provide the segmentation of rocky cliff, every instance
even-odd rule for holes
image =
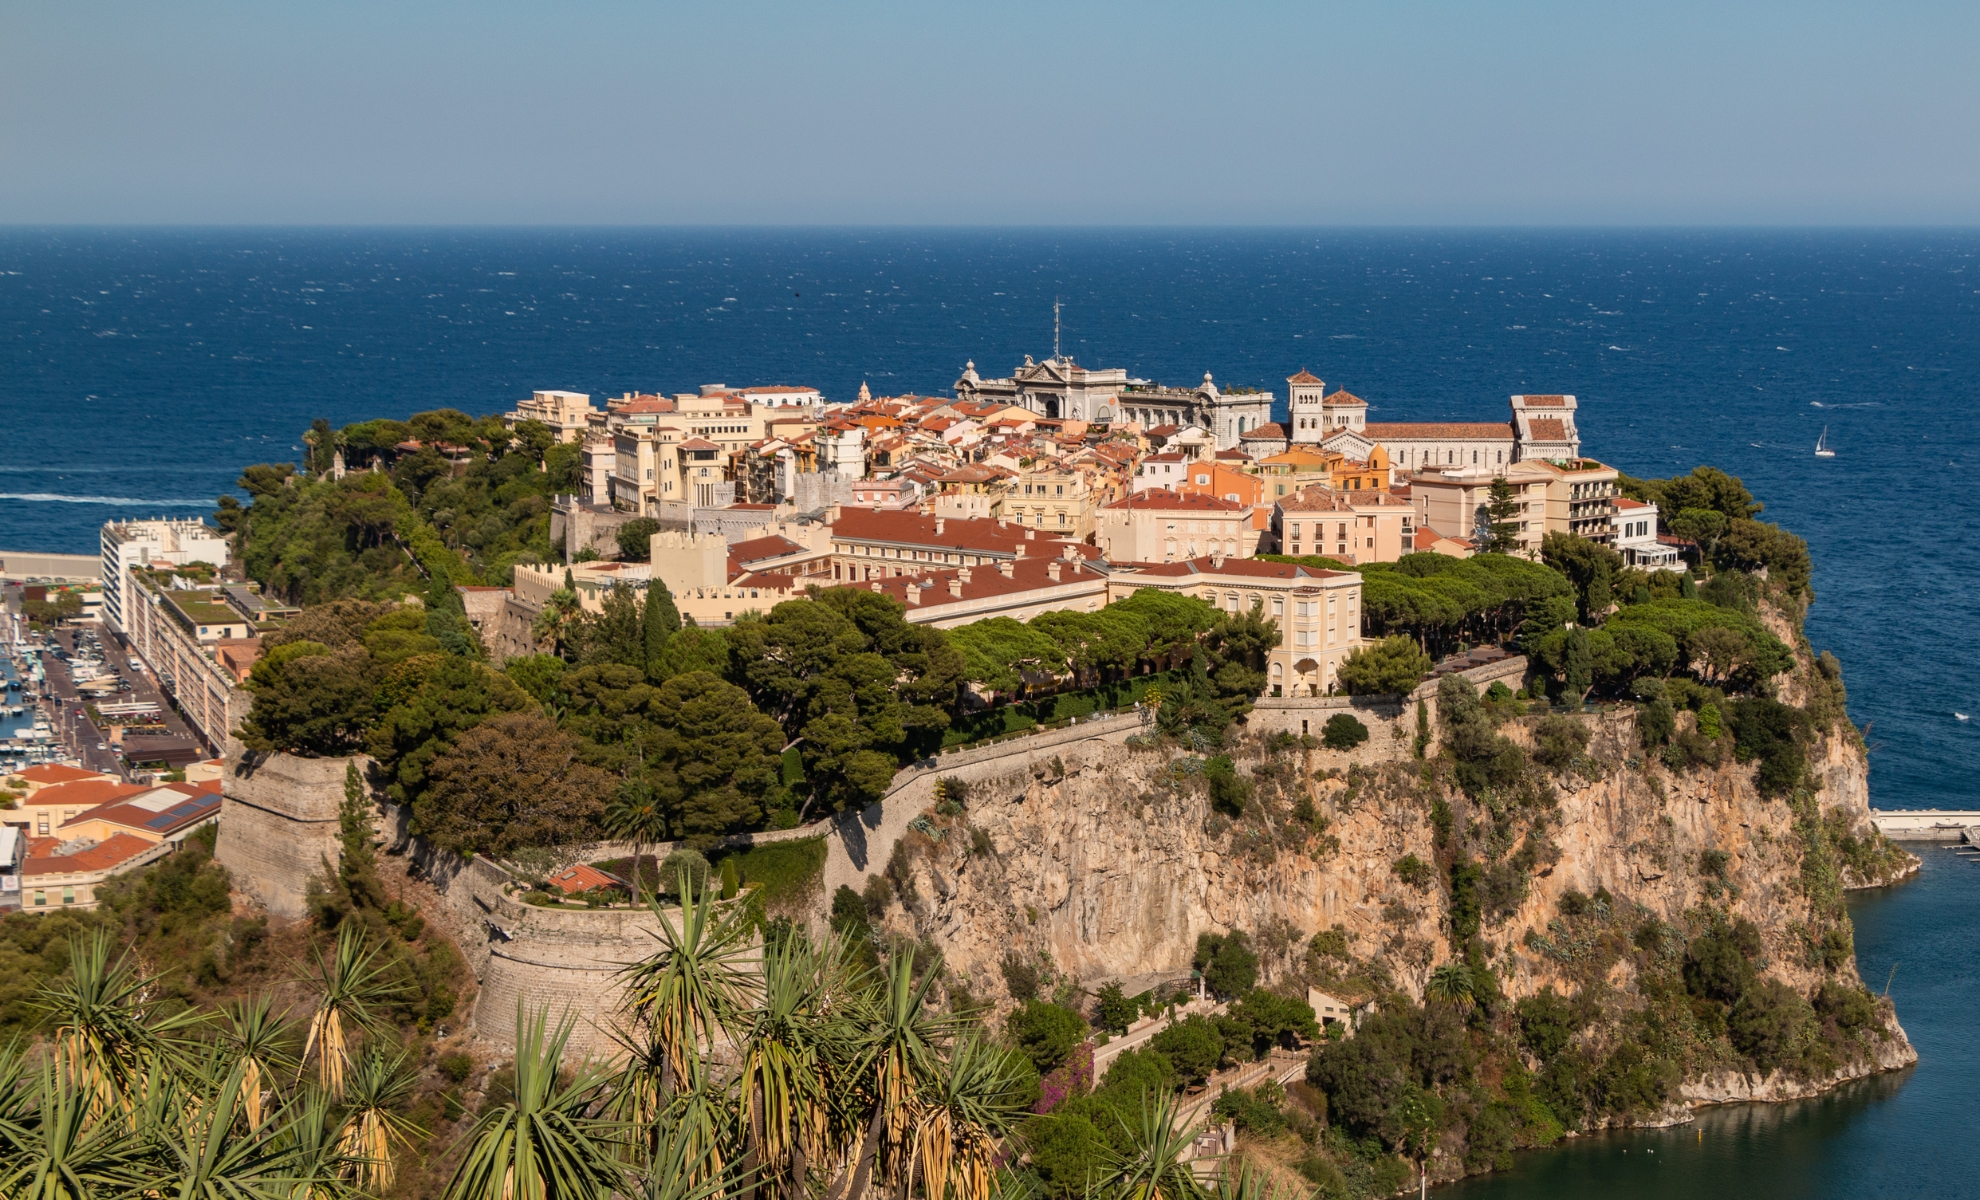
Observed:
[[[965,811],[929,815],[902,838],[886,866],[896,896],[887,918],[892,931],[939,945],[961,985],[978,998],[1003,996],[1001,963],[1014,955],[1089,986],[1186,975],[1199,933],[1247,932],[1261,953],[1266,979],[1315,983],[1359,1002],[1398,990],[1419,1001],[1435,966],[1467,959],[1488,969],[1507,1002],[1543,992],[1601,997],[1612,1017],[1667,998],[1694,938],[1748,921],[1760,938],[1759,973],[1811,998],[1828,982],[1860,992],[1841,889],[1887,882],[1916,864],[1871,827],[1864,750],[1846,722],[1807,739],[1805,785],[1786,799],[1762,796],[1751,762],[1670,767],[1640,746],[1632,707],[1580,717],[1588,744],[1573,755],[1535,753],[1536,716],[1505,715],[1496,728],[1533,757],[1522,780],[1472,797],[1453,776],[1431,706],[1429,759],[1414,758],[1412,739],[1376,735],[1387,759],[1367,766],[1293,736],[1250,733],[1226,750],[1252,791],[1239,816],[1214,811],[1201,757],[1143,739],[1082,741],[969,784]],[[1701,1018],[1680,1051],[1684,1101],[1780,1098],[1916,1059],[1892,1013],[1880,1008],[1881,1032],[1855,1051],[1799,1071],[1756,1070]],[[1592,1043],[1625,1036],[1614,1018],[1585,1034]],[[1679,732],[1695,731],[1696,718],[1682,713]]]

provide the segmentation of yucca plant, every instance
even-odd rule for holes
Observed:
[[[749,1011],[743,1033],[737,1082],[746,1150],[743,1167],[787,1196],[802,1196],[808,1164],[824,1156],[830,1106],[829,1063],[844,1058],[856,1041],[848,1019],[849,1005],[832,1003],[835,993],[849,993],[841,944],[835,939],[820,951],[800,936],[764,948],[761,1004]]]
[[[67,973],[43,986],[33,1005],[44,1018],[56,1063],[90,1099],[90,1118],[118,1109],[129,1112],[129,1098],[140,1092],[147,1076],[155,1067],[166,1066],[190,1046],[190,1036],[205,1018],[191,1009],[163,1016],[152,988],[158,977],[141,973],[128,953],[114,953],[109,929],[102,928],[70,937],[70,964]]]
[[[341,1151],[338,1127],[329,1097],[319,1090],[311,1088],[289,1104],[283,1114],[284,1119],[272,1127],[271,1135],[291,1154],[295,1180],[289,1200],[340,1200],[352,1194],[345,1178],[348,1173]]]
[[[272,1134],[268,1126],[250,1127],[243,1114],[246,1064],[236,1060],[220,1074],[216,1059],[175,1078],[156,1071],[147,1081],[138,1123],[138,1139],[145,1149],[142,1160],[127,1165],[122,1172],[128,1195],[167,1197],[173,1200],[293,1200],[299,1187],[307,1183],[294,1145]]]
[[[396,1177],[392,1153],[393,1143],[407,1144],[412,1125],[392,1111],[412,1093],[414,1083],[404,1051],[389,1057],[376,1047],[346,1074],[345,1115],[337,1147],[348,1177],[362,1190],[381,1195],[391,1188]]]
[[[623,969],[627,1011],[636,1023],[648,1029],[661,1057],[661,1091],[671,1094],[719,1041],[734,1038],[759,984],[752,951],[753,925],[747,905],[721,902],[713,890],[696,891],[688,870],[679,871],[679,912],[671,913],[654,900],[650,905],[662,946],[658,953]]]
[[[228,1004],[223,1011],[226,1023],[221,1042],[244,1066],[242,1098],[244,1115],[251,1128],[259,1128],[265,1120],[273,1090],[284,1073],[299,1066],[292,1053],[294,1029],[285,1017],[274,1013],[271,997],[262,995]]]
[[[298,1065],[298,1077],[314,1059],[319,1086],[334,1099],[344,1095],[346,1073],[361,1035],[377,1029],[376,1008],[409,991],[409,982],[388,976],[389,960],[382,959],[384,946],[370,944],[361,923],[347,919],[340,928],[333,953],[327,959],[320,946],[311,946],[313,967],[300,975],[300,981],[315,984],[321,995],[309,1022],[302,1058]]]
[[[604,1200],[626,1188],[627,1170],[615,1152],[616,1124],[591,1116],[607,1076],[591,1062],[565,1064],[564,1054],[574,1023],[567,1017],[550,1030],[544,1013],[528,1016],[518,1002],[514,1099],[480,1118],[468,1135],[470,1148],[445,1189],[446,1200]]]
[[[1000,1146],[1026,1111],[1019,1053],[971,1031],[954,1039],[934,1078],[914,1105],[912,1162],[926,1200],[992,1200],[999,1190],[997,1174]]]
[[[1144,1096],[1140,1122],[1129,1127],[1129,1146],[1126,1150],[1106,1152],[1102,1177],[1097,1183],[1101,1194],[1120,1200],[1199,1200],[1205,1192],[1192,1166],[1184,1157],[1194,1138],[1197,1126],[1179,1122],[1174,1096],[1165,1093],[1154,1097]]]
[[[21,1090],[10,1095],[9,1115],[0,1125],[0,1195],[12,1200],[103,1200],[120,1194],[131,1167],[142,1159],[142,1148],[132,1125],[123,1121],[95,1121],[90,1117],[99,1095],[50,1060],[32,1074],[12,1069],[13,1081]]]
[[[913,971],[915,954],[910,948],[897,954],[887,963],[885,980],[869,1012],[861,1015],[867,1024],[856,1068],[865,1119],[857,1152],[829,1194],[831,1200],[863,1197],[876,1168],[890,1185],[901,1186],[906,1175],[915,1104],[924,1088],[939,1076],[939,1056],[957,1027],[955,1017],[936,1014],[926,998],[941,969],[939,955],[917,982]]]

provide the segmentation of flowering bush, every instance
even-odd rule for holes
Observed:
[[[1048,1114],[1068,1099],[1091,1093],[1094,1082],[1094,1042],[1086,1041],[1079,1044],[1065,1064],[1042,1077],[1040,1085],[1040,1098],[1033,1108],[1033,1113]]]

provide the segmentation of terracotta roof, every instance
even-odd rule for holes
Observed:
[[[1043,557],[1027,557],[1014,560],[1010,577],[996,567],[987,565],[970,568],[970,580],[961,584],[962,594],[959,598],[950,590],[951,581],[960,579],[960,569],[952,568],[928,571],[920,575],[851,582],[840,586],[883,592],[907,604],[910,616],[917,609],[1078,584],[1090,586],[1103,583],[1105,576],[1087,565],[1086,556],[1070,562],[1054,554]],[[1061,578],[1052,580],[1049,569],[1056,562]],[[917,589],[917,601],[908,601],[910,589]]]
[[[1333,407],[1351,407],[1356,406],[1367,407],[1366,401],[1343,389],[1324,397],[1322,406]]]
[[[1514,434],[1510,423],[1371,423],[1364,426],[1365,437],[1375,440],[1420,440],[1459,439],[1470,440],[1512,438]]]
[[[1523,401],[1526,407],[1565,407],[1566,399],[1565,395],[1556,394],[1552,395],[1523,395],[1516,398]]]
[[[585,864],[578,864],[552,875],[549,881],[566,894],[574,894],[602,887],[621,887],[625,884],[616,877]]]
[[[1215,456],[1218,462],[1250,462],[1252,457],[1241,450],[1218,450]]]
[[[1186,510],[1212,512],[1243,512],[1248,506],[1203,493],[1180,493],[1164,488],[1151,488],[1106,505],[1108,509],[1147,511]]]
[[[1466,548],[1472,548],[1473,544],[1469,539],[1446,536],[1427,526],[1421,526],[1416,532],[1414,540],[1414,548],[1419,551],[1432,550],[1437,543],[1447,541],[1460,545]]]
[[[1167,437],[1177,435],[1180,431],[1180,427],[1174,424],[1166,424],[1150,428],[1146,432],[1147,436],[1156,436]]]
[[[23,865],[22,874],[27,877],[81,873],[106,870],[149,850],[156,844],[131,834],[118,833],[97,845],[66,855],[30,856]]]
[[[1259,426],[1240,434],[1240,440],[1285,440],[1287,436],[1286,430],[1282,424],[1274,422]]]
[[[1304,488],[1278,501],[1279,508],[1288,512],[1346,512],[1361,508],[1377,508],[1386,507],[1407,510],[1412,507],[1408,502],[1385,492],[1372,490],[1338,492],[1317,485]]]
[[[92,776],[83,780],[43,788],[33,796],[32,801],[37,807],[56,806],[73,806],[81,808],[91,808],[146,791],[143,787],[97,776]]]
[[[648,413],[671,413],[677,410],[675,404],[672,400],[655,397],[644,397],[619,405],[615,411],[619,413],[643,414]]]
[[[1324,381],[1312,375],[1308,370],[1303,369],[1295,375],[1287,378],[1287,383],[1292,384],[1320,384]]]
[[[985,518],[938,518],[911,512],[886,512],[855,508],[842,508],[839,519],[832,527],[833,536],[844,540],[893,543],[947,550],[967,550],[982,553],[1016,554],[1020,546],[1029,543],[1041,546],[1037,553],[1048,553],[1040,542],[1027,538],[1024,529]],[[1027,546],[1026,554],[1035,553]]]
[[[1291,563],[1270,562],[1257,559],[1225,558],[1220,566],[1215,566],[1212,558],[1205,556],[1173,563],[1121,564],[1122,568],[1141,575],[1172,577],[1199,574],[1221,577],[1286,580],[1303,578],[1322,579],[1339,577],[1351,572],[1324,570]]]
[[[809,387],[780,385],[749,387],[736,390],[738,394],[744,395],[771,394],[806,393],[815,393],[818,389]]]
[[[1528,418],[1528,425],[1534,438],[1540,440],[1558,441],[1566,438],[1565,423],[1561,418]]]
[[[706,439],[695,437],[686,440],[679,444],[679,449],[686,450],[702,451],[707,450],[719,451],[723,448],[715,443]]]
[[[1626,510],[1643,509],[1651,506],[1646,503],[1623,497],[1616,497],[1613,501],[1614,506],[1619,510]]]
[[[221,793],[218,780],[200,784],[174,783],[147,790],[139,789],[141,794],[104,803],[77,815],[64,823],[64,827],[98,819],[163,837],[214,815],[220,807]]]
[[[804,547],[778,534],[735,543],[729,547],[729,557],[734,561],[745,564],[783,556],[804,551]]]
[[[44,764],[13,772],[6,772],[9,776],[22,778],[33,784],[52,785],[88,780],[114,780],[104,774],[58,764]]]

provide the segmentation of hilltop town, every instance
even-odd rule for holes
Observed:
[[[1864,742],[1847,717],[1840,664],[1802,635],[1812,570],[1806,546],[1723,471],[1635,480],[1583,452],[1574,395],[1512,395],[1504,423],[1370,423],[1368,402],[1300,370],[1286,393],[1165,387],[1055,357],[988,380],[967,366],[949,396],[828,398],[793,385],[593,398],[545,389],[482,417],[446,409],[308,430],[304,462],[249,465],[212,520],[109,523],[96,560],[37,560],[44,580],[6,595],[10,663],[42,719],[14,740],[0,804],[0,955],[0,1034],[24,1029],[90,935],[159,964],[144,991],[203,1013],[254,994],[369,1021],[344,1054],[313,1059],[323,1091],[346,1070],[393,1083],[412,1140],[377,1157],[415,1174],[404,1195],[438,1195],[506,1082],[498,1065],[561,1014],[557,1048],[628,1060],[621,1099],[649,1085],[665,1052],[724,1086],[751,1017],[674,1052],[640,1042],[670,1021],[642,1009],[637,978],[679,969],[676,929],[870,1007],[907,995],[998,1064],[977,1080],[997,1114],[970,1145],[1017,1147],[1026,1189],[1071,1200],[1114,1151],[1164,1164],[1237,1146],[1281,1183],[1359,1197],[1496,1167],[1571,1130],[1679,1119],[1689,1104],[1802,1096],[1915,1058],[1892,1009],[1857,977],[1844,894],[1915,868],[1870,822]],[[1103,1149],[1149,1097],[1164,1105],[1156,1140]],[[366,1000],[340,1000],[340,973],[364,961],[392,983]],[[844,1185],[847,1141],[820,1173]]]

